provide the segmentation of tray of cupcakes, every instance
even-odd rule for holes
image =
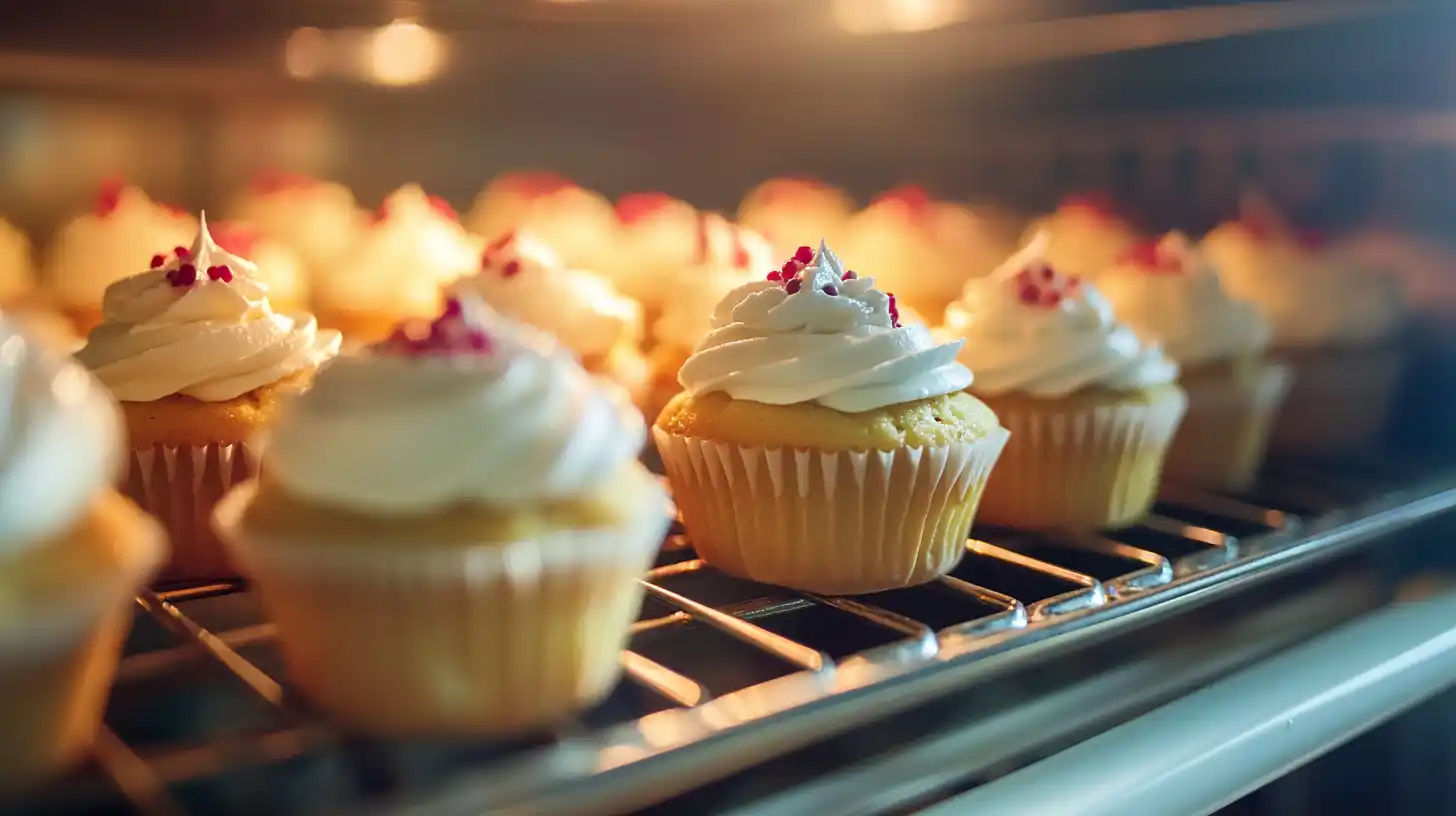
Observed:
[[[963,208],[902,187],[854,214],[846,196],[819,183],[786,179],[758,187],[734,221],[657,193],[610,201],[556,177],[528,173],[489,186],[464,225],[447,204],[409,185],[364,217],[345,189],[298,177],[268,178],[234,206],[246,222],[190,221],[124,187],[62,231],[48,258],[48,299],[86,338],[69,360],[25,305],[0,328],[5,426],[0,427],[0,721],[0,808],[23,812],[358,812],[367,805],[439,812],[613,812],[654,801],[1015,665],[1025,646],[1113,631],[1134,612],[1217,594],[1349,550],[1456,504],[1456,476],[1374,454],[1399,366],[1400,303],[1384,280],[1343,266],[1258,199],[1201,243],[1175,232],[1148,242],[1102,201],[1075,199],[1018,238]]]

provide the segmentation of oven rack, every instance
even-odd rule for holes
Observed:
[[[1456,505],[1456,474],[1384,459],[1329,467],[1314,463],[1274,463],[1253,491],[1234,497],[1168,487],[1150,516],[1134,527],[1097,535],[1072,536],[976,528],[963,563],[949,576],[924,587],[843,599],[807,595],[730,578],[698,562],[676,525],[654,569],[646,576],[643,608],[623,657],[624,681],[605,703],[551,732],[502,743],[459,741],[378,742],[341,732],[290,691],[272,641],[274,633],[244,585],[193,585],[143,592],[94,759],[87,767],[19,803],[0,803],[0,813],[299,813],[303,812],[476,813],[619,812],[659,800],[1010,668],[1083,638],[1109,636],[1147,609],[1172,610],[1340,553]]]

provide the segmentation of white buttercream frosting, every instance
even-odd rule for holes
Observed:
[[[385,199],[374,221],[340,263],[317,271],[314,283],[315,298],[325,308],[361,313],[381,313],[403,316],[427,316],[438,311],[442,286],[474,269],[483,242],[462,228],[448,204],[438,197],[427,195],[418,185],[410,184],[398,189]]]
[[[44,283],[60,306],[83,307],[99,306],[106,288],[111,284],[147,266],[152,255],[169,252],[175,247],[188,245],[195,234],[195,226],[187,219],[150,200],[142,191],[132,187],[104,189],[95,211],[81,215],[63,227],[50,248],[43,278]]]
[[[988,277],[968,283],[961,300],[947,309],[944,334],[965,339],[959,360],[976,371],[975,393],[994,395],[1015,392],[1046,398],[1063,397],[1092,386],[1120,392],[1175,381],[1179,370],[1156,343],[1142,340],[1131,328],[1115,320],[1109,301],[1089,282],[1057,273],[1045,260],[1046,237],[1040,235]]]
[[[191,249],[173,255],[158,267],[113,284],[105,293],[102,322],[89,336],[76,358],[94,373],[121,401],[144,402],[179,394],[205,401],[225,401],[320,365],[338,352],[341,337],[337,331],[319,329],[312,315],[291,316],[274,313],[267,299],[265,286],[252,278],[255,265],[216,246],[203,219]]]
[[[615,389],[603,386],[543,334],[494,314],[477,300],[466,297],[451,303],[422,341],[391,340],[368,354],[341,358],[320,373],[312,389],[293,404],[271,431],[266,473],[290,493],[323,504],[370,514],[423,514],[461,504],[514,507],[524,502],[557,500],[580,496],[601,488],[635,460],[646,438],[643,420]]]
[[[451,287],[454,292],[473,292],[501,314],[530,324],[557,337],[566,346],[582,357],[604,356],[623,343],[635,346],[642,333],[642,309],[634,300],[619,293],[606,280],[594,274],[568,268],[554,250],[528,232],[510,232],[488,245],[482,257],[478,274],[463,278]]]
[[[1270,324],[1253,303],[1232,297],[1223,287],[1218,270],[1183,234],[1174,232],[1126,256],[1098,278],[1098,287],[1112,304],[1115,314],[1145,337],[1162,342],[1168,354],[1182,366],[1259,355],[1268,348],[1272,335]]]
[[[97,495],[110,486],[119,472],[122,430],[114,401],[84,369],[21,332],[8,319],[0,318],[0,559],[27,550],[62,532],[77,521]]]
[[[822,241],[818,251],[801,259],[808,264],[788,275],[789,281],[771,280],[749,283],[732,290],[718,305],[712,317],[712,328],[680,371],[680,382],[689,393],[725,392],[732,398],[779,405],[813,402],[844,412],[858,412],[960,391],[972,383],[971,371],[954,361],[960,341],[936,344],[924,327],[897,325],[892,297],[875,288],[873,278],[852,276]]]

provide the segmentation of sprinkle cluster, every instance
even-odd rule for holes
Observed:
[[[801,273],[814,260],[814,251],[810,246],[804,245],[799,247],[780,269],[768,272],[767,280],[782,284],[786,292],[791,295],[799,293],[802,289]],[[900,316],[895,295],[887,292],[888,302],[888,311],[894,328],[900,328]],[[823,287],[820,291],[829,296],[838,296],[839,288],[831,284]],[[842,281],[856,280],[859,276],[854,270],[846,270],[841,277]]]
[[[449,298],[440,316],[431,321],[420,320],[401,323],[387,339],[375,347],[376,352],[409,356],[422,356],[468,354],[489,354],[494,348],[489,335],[467,318],[465,307],[458,298]]]
[[[1075,292],[1080,287],[1080,279],[1074,276],[1067,276],[1057,273],[1050,265],[1043,262],[1037,262],[1022,269],[1013,280],[1019,300],[1024,304],[1035,307],[1050,308],[1058,306],[1064,298]]]
[[[497,264],[510,246],[516,240],[517,232],[513,230],[505,233],[487,245],[481,256],[481,270],[489,270]],[[514,277],[520,273],[522,266],[520,260],[513,257],[506,260],[501,266],[499,271],[502,277],[509,278]]]
[[[191,262],[191,251],[185,247],[178,246],[173,249],[171,255],[179,262],[177,266],[166,273],[166,279],[174,287],[190,287],[199,281],[199,271],[196,265]],[[227,282],[232,282],[234,276],[230,267],[226,265],[214,265],[206,268],[206,275],[209,280]],[[168,261],[168,255],[158,254],[152,257],[150,267],[156,269],[163,267]]]

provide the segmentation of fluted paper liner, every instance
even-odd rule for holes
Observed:
[[[1282,362],[1261,363],[1249,376],[1195,375],[1184,379],[1181,384],[1188,395],[1188,409],[1169,449],[1163,468],[1164,479],[1168,482],[1217,491],[1243,491],[1251,486],[1263,461],[1275,417],[1291,383],[1291,368]]]
[[[988,484],[982,500],[980,519],[987,523],[1012,527],[1081,530],[1127,525],[1146,513],[1155,498],[1164,456],[1187,406],[1183,393],[1149,402],[1133,401],[1080,405],[1051,400],[1035,402],[1019,401],[1011,407],[994,398],[983,398],[1011,433],[1011,440]]]
[[[857,594],[922,584],[948,572],[960,561],[986,478],[1006,443],[1007,431],[999,428],[980,441],[940,447],[838,452],[750,447],[675,435],[654,427],[654,437],[689,539],[701,560],[731,575],[822,594]]]
[[[650,567],[669,521],[660,504],[618,529],[548,531],[529,541],[435,546],[425,540],[410,548],[270,539],[252,534],[237,522],[255,487],[251,482],[238,488],[218,506],[216,522],[237,563],[256,583],[269,616],[276,624],[289,679],[313,702],[351,728],[382,735],[495,735],[545,727],[606,697],[620,676],[620,653],[642,601],[640,579]]]
[[[1270,442],[1271,450],[1283,455],[1335,455],[1368,452],[1378,448],[1384,437],[1397,384],[1403,369],[1403,354],[1399,348],[1381,347],[1370,349],[1332,350],[1288,354],[1285,358],[1294,368],[1294,379],[1274,427]]]
[[[160,564],[165,550],[160,530],[148,529],[125,566],[98,586],[46,597],[27,608],[26,614],[0,622],[0,734],[0,792],[20,790],[83,761],[93,745],[107,701],[122,645],[131,623],[133,596]]]
[[[193,580],[221,580],[238,577],[238,572],[229,562],[223,547],[211,526],[211,515],[216,502],[232,488],[255,475],[257,457],[242,444],[215,444],[206,446],[178,447],[161,445],[132,451],[123,492],[144,510],[163,523],[172,544],[172,556],[157,580],[162,583]]]

